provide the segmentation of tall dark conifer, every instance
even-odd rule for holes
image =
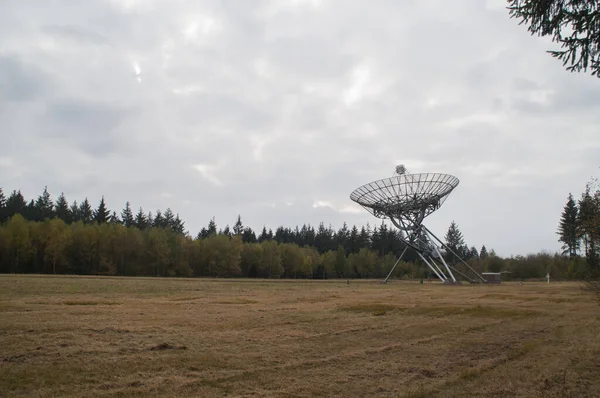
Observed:
[[[167,208],[164,213],[163,216],[164,221],[163,222],[163,226],[166,228],[174,229],[174,226],[175,216],[173,212],[170,208]]]
[[[99,224],[107,223],[108,222],[110,218],[110,214],[111,214],[106,205],[105,200],[103,195],[102,197],[98,207],[94,212],[93,217],[94,221],[98,223]]]
[[[576,256],[580,245],[580,240],[578,236],[578,213],[579,213],[576,201],[574,200],[573,196],[570,192],[562,213],[557,233],[559,237],[558,241],[563,243],[563,254],[567,254],[571,257]]]
[[[179,214],[177,214],[172,224],[172,229],[177,233],[184,234],[185,232],[185,222],[180,218]]]
[[[217,234],[217,227],[214,216],[209,222],[207,230],[208,236],[215,235]]]
[[[238,217],[235,224],[234,223],[233,231],[235,235],[242,235],[244,229],[243,226],[241,219],[241,215],[238,215]]]
[[[60,196],[57,199],[55,206],[55,215],[66,223],[71,223],[72,221],[71,217],[71,213],[68,202],[65,197],[64,193],[61,192]]]
[[[140,207],[138,212],[135,217],[134,224],[135,227],[141,230],[145,230],[147,227],[148,221],[144,211],[143,208]]]
[[[242,236],[242,241],[245,243],[255,243],[257,242],[257,238],[254,231],[249,227],[245,227]]]
[[[69,209],[70,209],[70,213],[72,222],[77,222],[82,220],[81,215],[80,207],[76,200],[74,200],[72,204]]]
[[[479,257],[482,259],[488,258],[489,256],[487,249],[485,245],[482,245],[481,249],[479,253]]]
[[[79,207],[79,219],[85,223],[86,224],[90,224],[93,220],[93,212],[90,204],[88,199],[86,197]]]
[[[36,212],[36,216],[41,220],[53,218],[54,214],[54,205],[51,199],[50,193],[48,191],[46,185],[41,195],[37,199],[35,203]]]
[[[594,272],[600,272],[600,191],[593,194],[589,183],[579,202],[578,231],[578,236],[582,239],[588,264]]]
[[[445,236],[445,244],[453,251],[459,255],[464,256],[463,249],[465,246],[464,238],[457,225],[454,220],[452,221]]]
[[[122,224],[122,222],[117,213],[114,210],[108,219],[108,223],[111,224]]]
[[[134,216],[131,209],[129,200],[128,202],[127,200],[125,208],[121,211],[121,217],[122,223],[125,227],[129,227],[134,226]]]
[[[25,199],[20,190],[19,191],[13,190],[6,202],[7,219],[11,217],[16,214],[20,214],[24,215],[23,213],[25,212],[27,204]]]
[[[3,191],[1,187],[0,188],[0,223],[4,222],[7,218],[7,206],[6,208],[7,203],[6,198]]]

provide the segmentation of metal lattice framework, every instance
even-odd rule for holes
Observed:
[[[389,220],[404,233],[402,240],[406,244],[406,248],[384,281],[388,280],[401,258],[409,247],[417,251],[419,256],[442,282],[449,283],[457,283],[452,270],[471,282],[485,282],[484,278],[471,267],[422,224],[424,218],[440,208],[449,195],[459,184],[459,179],[449,174],[433,173],[409,174],[403,165],[399,165],[392,177],[379,180],[363,185],[352,192],[350,196],[351,200],[361,205],[376,217]],[[462,271],[448,265],[442,255],[444,247],[456,256],[468,269]]]

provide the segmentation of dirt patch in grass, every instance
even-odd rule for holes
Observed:
[[[94,306],[99,305],[106,306],[117,305],[121,305],[122,303],[106,301],[99,301],[79,300],[70,300],[68,301],[64,301],[59,304],[70,306]]]
[[[250,304],[254,304],[259,303],[255,300],[248,299],[242,298],[235,298],[233,299],[227,299],[219,300],[214,302],[215,304],[228,305],[239,305]]]
[[[154,351],[173,350],[185,350],[188,348],[185,346],[178,346],[163,342],[157,345],[153,346],[149,348],[150,351]]]

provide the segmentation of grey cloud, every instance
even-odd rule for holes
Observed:
[[[103,193],[112,209],[122,208],[126,200],[148,211],[170,207],[181,214],[193,235],[214,215],[220,227],[234,223],[238,212],[245,223],[256,229],[306,223],[378,225],[380,221],[363,212],[342,212],[355,205],[347,197],[359,185],[391,175],[396,162],[405,162],[411,172],[446,172],[456,174],[462,182],[441,210],[427,221],[442,236],[449,222],[456,219],[469,244],[491,246],[503,255],[556,248],[556,223],[568,192],[582,190],[590,174],[596,173],[599,83],[589,76],[569,74],[545,53],[546,44],[509,19],[501,0],[489,6],[479,0],[398,2],[389,0],[365,7],[360,1],[321,1],[319,5],[287,5],[282,2],[184,1],[168,4],[157,1],[132,2],[129,8],[123,2],[87,1],[22,2],[1,6],[0,27],[6,50],[0,54],[0,114],[1,158],[10,157],[15,167],[0,170],[4,189],[21,188],[28,197],[36,196],[46,183],[55,197],[63,190],[70,200],[88,197],[95,203]],[[333,207],[312,207],[315,201],[329,201]],[[353,91],[353,101],[343,101]]]
[[[47,25],[42,28],[42,31],[58,38],[62,38],[79,42],[96,44],[99,45],[110,45],[110,42],[107,37],[98,33],[84,28],[80,26],[70,25]]]
[[[49,124],[44,130],[46,139],[60,140],[62,145],[74,145],[89,154],[96,156],[103,156],[115,150],[118,145],[118,136],[115,130],[127,115],[127,111],[114,106],[91,102],[85,102],[70,100],[65,100],[49,104],[47,111]]]
[[[0,100],[9,101],[29,101],[34,100],[43,92],[48,89],[51,84],[49,77],[45,75],[34,65],[28,64],[22,61],[18,55],[0,55]]]

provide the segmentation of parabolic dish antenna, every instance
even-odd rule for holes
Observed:
[[[402,240],[406,246],[400,257],[384,281],[387,282],[399,261],[409,247],[414,249],[425,263],[443,283],[457,283],[453,271],[472,283],[480,282],[485,284],[486,280],[422,224],[423,220],[441,206],[450,194],[459,184],[459,179],[449,174],[431,173],[409,174],[403,164],[395,168],[395,174],[391,177],[371,182],[356,189],[350,195],[351,200],[359,204],[376,217],[389,220],[402,231]],[[448,265],[443,256],[444,249],[453,254],[466,268],[461,271],[454,266]]]

